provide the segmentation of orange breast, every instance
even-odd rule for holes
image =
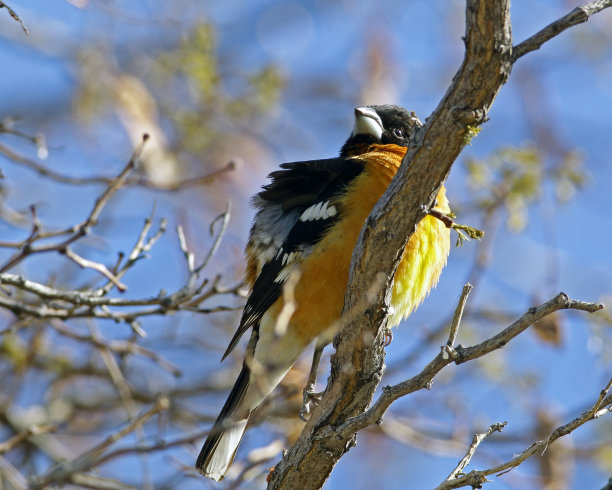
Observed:
[[[306,257],[300,265],[300,278],[294,292],[296,309],[290,321],[290,327],[296,337],[306,345],[323,333],[331,339],[335,332],[325,332],[341,315],[352,253],[365,220],[390,183],[406,153],[406,148],[394,145],[386,145],[383,152],[374,144],[368,153],[353,158],[366,161],[365,169],[350,185],[341,203],[342,217],[315,247],[312,253]],[[409,241],[395,279],[392,304],[395,310],[391,318],[391,325],[396,324],[419,304],[437,281],[448,254],[450,234],[440,220],[427,216],[419,225]],[[445,213],[449,210],[443,187],[438,196],[438,208]],[[282,296],[272,307],[279,312],[283,301]]]
[[[327,234],[301,265],[301,277],[295,291],[297,308],[291,320],[291,324],[296,333],[307,344],[322,333],[340,317],[342,310],[352,254],[362,227],[367,217],[388,186],[397,171],[407,148],[387,144],[383,152],[375,146],[371,147],[371,151],[357,158],[366,160],[367,163],[363,173],[352,182],[342,203],[342,218]],[[416,276],[421,276],[420,271],[428,265],[416,260],[411,267],[410,255],[423,253],[432,241],[437,239],[436,234],[440,231],[444,234],[444,225],[433,218],[427,217],[420,224],[407,246],[405,256],[398,270],[400,278],[409,278],[415,275],[415,266],[418,272]],[[405,311],[412,310],[416,305],[413,297],[404,279],[398,292],[394,290],[394,306],[396,310],[392,319],[394,324],[398,312],[402,318]],[[433,269],[435,278],[426,277],[422,280],[415,281],[420,296],[424,296],[438,277],[442,266],[437,264]],[[429,233],[423,233],[424,228],[435,228],[434,237]],[[446,205],[445,190],[441,190],[441,197]],[[442,257],[445,263],[448,251]],[[419,303],[423,298],[417,298]]]

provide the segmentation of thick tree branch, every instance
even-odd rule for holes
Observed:
[[[512,44],[508,1],[468,0],[466,12],[466,51],[464,60],[445,96],[415,138],[398,173],[366,221],[353,256],[348,288],[345,298],[345,311],[350,311],[359,303],[380,272],[385,271],[386,283],[370,306],[353,321],[349,322],[336,339],[337,351],[333,357],[331,382],[321,403],[304,429],[301,436],[272,474],[270,488],[320,488],[341,456],[354,444],[354,434],[348,437],[320,438],[322,427],[333,427],[365,411],[384,372],[383,330],[386,326],[386,315],[393,275],[401,258],[401,253],[416,225],[424,216],[423,205],[431,206],[454,161],[466,142],[465,137],[469,128],[482,123],[495,96],[510,74]]]
[[[464,362],[474,354],[483,355],[503,345],[498,338],[469,350],[454,351],[447,349],[426,367],[427,376],[396,388],[401,394],[386,389],[376,404],[366,412],[384,372],[384,356],[383,339],[393,277],[408,239],[433,202],[453,163],[478,126],[487,120],[488,111],[498,92],[508,79],[513,61],[509,1],[468,0],[466,10],[465,57],[449,88],[436,109],[417,133],[400,169],[388,188],[367,219],[353,254],[344,308],[353,317],[334,340],[337,350],[332,359],[332,370],[325,395],[298,439],[272,473],[269,488],[321,488],[337,462],[355,443],[356,431],[380,419],[392,400],[407,393],[427,386],[426,378],[431,379],[445,365],[453,361]],[[363,297],[382,274],[386,283],[363,308]],[[521,330],[521,324],[512,328],[516,336]],[[564,303],[564,297],[554,299]]]

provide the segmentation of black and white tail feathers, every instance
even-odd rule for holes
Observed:
[[[246,429],[251,412],[239,414],[237,410],[243,400],[249,385],[250,369],[244,365],[233,388],[210,432],[197,458],[196,467],[203,475],[218,481],[222,480],[231,464]]]

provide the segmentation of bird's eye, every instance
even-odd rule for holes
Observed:
[[[393,134],[398,138],[403,138],[404,136],[404,130],[401,128],[393,128]]]

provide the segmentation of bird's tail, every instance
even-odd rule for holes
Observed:
[[[196,463],[196,468],[205,476],[218,481],[222,480],[233,460],[246,429],[251,410],[237,410],[244,398],[249,385],[250,371],[245,364],[232,390],[210,432],[201,450]]]

